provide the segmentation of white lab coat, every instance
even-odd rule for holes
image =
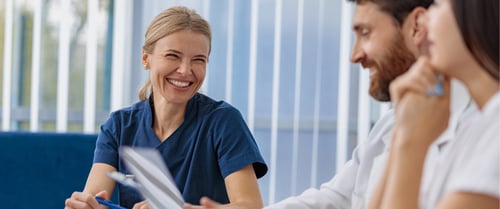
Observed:
[[[425,170],[424,176],[432,176],[432,178],[423,179],[420,200],[420,208],[427,209],[433,209],[443,196],[448,193],[455,192],[467,192],[491,196],[500,199],[500,93],[497,93],[485,106],[483,110],[469,115],[464,120],[460,120],[460,126],[455,140],[451,141],[440,157],[431,164],[432,168]]]
[[[356,147],[351,158],[341,170],[329,181],[321,185],[320,189],[312,188],[306,190],[298,196],[290,197],[277,203],[264,207],[266,209],[362,209],[366,207],[370,197],[377,185],[379,179],[384,170],[386,159],[387,159],[392,127],[394,122],[394,110],[389,110],[376,122],[369,135],[368,140]],[[458,120],[462,117],[465,112],[472,112],[476,111],[475,105],[471,105],[470,98],[462,84],[453,80],[452,87],[452,114],[450,118],[449,127],[430,149],[426,159],[426,170],[439,155],[442,149],[454,136]],[[428,178],[424,174],[424,179]],[[464,111],[467,109],[471,111]]]

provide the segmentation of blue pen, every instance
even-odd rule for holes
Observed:
[[[111,201],[105,200],[103,198],[95,196],[97,197],[95,197],[96,199],[99,203],[108,207],[111,209],[127,209],[123,207],[122,207],[119,205],[112,203]]]

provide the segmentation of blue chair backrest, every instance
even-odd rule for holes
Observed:
[[[0,204],[0,208],[9,209],[47,209],[64,208],[64,203],[66,198],[70,197],[73,191],[81,191],[85,185],[86,179],[91,168],[97,134],[69,133],[44,133],[22,132],[0,132]]]

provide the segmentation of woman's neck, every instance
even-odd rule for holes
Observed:
[[[459,78],[466,86],[470,95],[475,102],[479,109],[483,109],[487,102],[500,90],[499,81],[491,77],[484,69],[480,68],[475,68],[478,70],[468,70],[472,72],[462,78]]]
[[[184,105],[170,103],[164,99],[160,97],[161,98],[154,98],[152,106],[153,108],[153,116],[154,118],[152,127],[155,132],[157,136],[162,142],[172,135],[177,128],[181,125],[184,120],[185,111],[187,104],[182,104]]]

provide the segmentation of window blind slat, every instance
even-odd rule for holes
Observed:
[[[56,127],[56,131],[61,132],[67,131],[68,105],[69,79],[69,72],[70,50],[70,41],[71,35],[70,31],[71,23],[71,18],[64,18],[66,17],[70,17],[71,5],[71,1],[62,1],[62,7],[59,30],[58,64],[57,83],[57,110]]]
[[[234,32],[235,4],[234,0],[231,0],[227,2],[229,3],[228,7],[228,20],[227,28],[228,26],[227,33],[227,43],[226,54],[227,52],[226,59],[226,69],[225,100],[230,103],[232,102],[232,92],[233,84],[232,86],[233,74],[233,63],[234,55],[233,57],[234,49]]]
[[[352,17],[352,7],[350,2],[342,1],[341,28],[339,69],[339,77],[338,108],[337,112],[338,116],[337,125],[337,141],[336,164],[336,171],[339,171],[343,166],[347,160],[348,125],[349,119],[350,74],[350,65],[349,60],[351,37],[351,30],[350,32]]]
[[[255,0],[251,2],[251,18],[250,41],[249,69],[248,106],[248,116],[247,121],[249,128],[252,133],[254,132],[255,122],[255,100],[256,88],[257,54],[258,35],[259,7],[259,0]]]
[[[311,156],[312,154],[311,172],[310,187],[316,187],[317,182],[318,170],[318,162],[319,136],[320,108],[322,71],[323,65],[322,66],[323,48],[323,28],[325,27],[324,22],[324,12],[325,4],[324,0],[320,0],[318,10],[318,16],[317,45],[316,66],[315,87],[314,104],[314,111],[313,132],[312,147]]]
[[[31,91],[30,119],[30,131],[38,131],[39,127],[39,118],[40,96],[40,88],[41,54],[41,48],[42,26],[42,21],[43,5],[41,0],[36,0],[34,4],[34,18],[33,22],[34,26],[33,31],[32,62]]]
[[[303,35],[304,19],[304,0],[298,0],[297,30],[296,48],[295,63],[295,72],[294,95],[294,100],[293,123],[293,134],[292,157],[292,163],[291,192],[293,195],[297,193],[298,169],[298,158],[299,138],[300,110],[301,88],[302,62]]]
[[[276,0],[275,5],[274,41],[273,58],[273,64],[272,97],[271,106],[272,104],[271,117],[271,152],[270,167],[269,196],[269,202],[274,204],[276,196],[276,178],[278,147],[278,131],[279,103],[280,93],[279,89],[280,87],[281,48],[282,14],[282,0]]]
[[[13,26],[14,4],[14,0],[6,0],[5,11],[5,23],[4,44],[3,75],[3,98],[2,121],[2,130],[6,131],[10,130],[11,121],[11,110],[12,74],[12,58],[13,36]]]
[[[132,46],[132,37],[133,32],[132,29],[133,15],[132,8],[133,2],[130,0],[124,0],[120,1],[115,1],[113,10],[114,10],[115,17],[113,21],[113,51],[112,62],[111,85],[111,112],[129,105],[129,102],[132,85],[130,85],[131,80],[130,76],[131,72]]]
[[[94,132],[95,127],[96,97],[96,83],[97,61],[97,30],[98,22],[97,24],[98,8],[99,0],[88,0],[88,5],[87,14],[88,20],[87,29],[86,68],[85,73],[84,112],[83,131],[86,133],[90,133]]]

